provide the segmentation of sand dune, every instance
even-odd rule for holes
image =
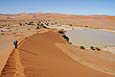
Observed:
[[[25,39],[22,44],[21,43],[18,49],[14,49],[12,54],[10,56],[2,72],[1,77],[115,77],[109,74],[98,71],[97,71],[86,66],[82,65],[75,61],[63,52],[63,50],[56,45],[57,43],[60,44],[64,44],[66,48],[66,43],[61,36],[57,33],[52,31],[50,31],[46,32],[38,33]],[[64,49],[66,50],[68,49]]]
[[[12,44],[10,40],[9,42],[9,40],[0,38],[0,74],[5,65],[9,56],[10,55],[13,48],[11,44]]]
[[[52,13],[35,13],[31,14],[25,13],[20,13],[22,14],[7,15],[0,15],[0,23],[4,24],[8,23],[7,24],[11,23],[9,24],[16,24],[23,21],[23,22],[27,20],[34,21],[34,22],[42,19],[45,20],[50,20],[52,22],[56,22],[60,24],[72,24],[74,26],[86,27],[93,28],[106,29],[110,29],[115,30],[115,25],[114,27],[115,23],[114,24],[115,20],[115,16],[99,15],[84,16],[80,15],[71,15],[67,14],[69,15],[64,14]]]

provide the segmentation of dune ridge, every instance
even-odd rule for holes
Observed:
[[[96,76],[103,77],[114,77],[114,75],[109,75],[109,74],[98,71],[97,71],[86,66],[84,66],[73,60],[67,55],[64,53],[63,53],[62,49],[56,46],[56,43],[60,44],[64,44],[66,47],[66,43],[63,39],[58,33],[52,31],[48,31],[46,32],[38,33],[25,39],[23,43],[20,45],[18,49],[13,50],[13,52],[10,56],[7,62],[5,67],[4,68],[0,77],[77,77],[75,76],[82,77],[98,77]]]

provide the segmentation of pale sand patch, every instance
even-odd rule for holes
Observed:
[[[44,33],[50,31],[46,29],[42,29],[37,32],[39,33]]]
[[[115,75],[115,72],[108,70],[110,69],[104,68],[100,68],[98,65],[86,62],[86,61],[81,58],[75,55],[77,54],[75,52],[77,51],[74,51],[74,50],[69,47],[71,46],[68,46],[62,43],[56,43],[55,45],[59,48],[66,54],[73,59],[73,60],[78,62],[83,65],[87,66],[96,70],[99,71],[113,75]],[[79,51],[83,51],[81,50],[79,49]],[[85,50],[84,52],[86,52]]]
[[[9,41],[5,39],[4,40],[4,41],[3,40],[0,46],[0,75],[1,73],[1,72],[5,65],[9,56],[12,52],[13,47],[11,41]],[[5,44],[5,48],[3,45],[3,42]]]
[[[112,53],[113,54],[115,54],[115,47],[106,47],[108,48],[103,48],[104,51],[108,51]]]

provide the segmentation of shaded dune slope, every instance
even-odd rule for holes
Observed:
[[[115,77],[113,76],[102,72],[96,71],[87,67],[88,66],[84,66],[73,60],[68,56],[60,49],[54,44],[58,43],[62,43],[66,45],[66,43],[63,39],[58,33],[51,31],[48,32],[42,33],[39,34],[39,33],[29,37],[30,38],[26,38],[26,40],[24,40],[23,44],[21,44],[19,48],[14,50],[12,54],[10,56],[8,60],[6,65],[3,70],[2,73],[1,77]]]

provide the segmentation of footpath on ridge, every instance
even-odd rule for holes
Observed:
[[[57,42],[59,44],[65,44],[65,48],[66,46],[66,41],[64,41],[62,37],[57,33],[52,31],[47,31],[49,32],[38,33],[25,39],[21,45],[16,49],[14,49],[7,62],[2,72],[0,77],[115,77],[102,72],[96,71],[92,69],[82,65],[77,62],[76,62],[62,51],[60,48],[56,46]]]

